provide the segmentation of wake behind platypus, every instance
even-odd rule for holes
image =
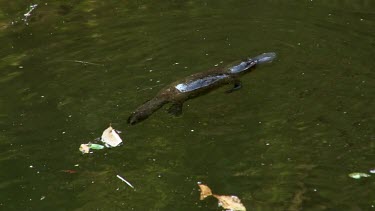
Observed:
[[[168,103],[172,104],[168,111],[170,113],[176,115],[180,115],[182,112],[183,103],[188,100],[207,93],[222,86],[229,84],[233,84],[233,88],[226,92],[231,92],[241,88],[241,82],[239,79],[242,75],[252,71],[254,69],[261,64],[272,62],[276,57],[276,53],[271,52],[269,53],[264,53],[253,58],[249,58],[243,61],[235,63],[234,65],[230,65],[223,68],[216,68],[203,72],[194,74],[183,79],[175,82],[164,88],[153,98],[140,106],[132,113],[128,119],[128,123],[132,125],[136,124],[148,118],[152,114],[164,105]]]

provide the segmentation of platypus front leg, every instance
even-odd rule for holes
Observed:
[[[240,89],[241,87],[242,89],[242,84],[240,80],[236,79],[235,79],[233,84],[234,84],[233,88],[229,90],[226,91],[226,93],[232,93],[232,92]]]
[[[173,102],[169,109],[168,108],[168,113],[173,115],[176,116],[180,116],[182,114],[182,110],[183,104],[182,102]]]

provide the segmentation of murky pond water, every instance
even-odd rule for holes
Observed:
[[[0,168],[0,210],[218,210],[215,199],[199,201],[198,181],[206,183],[218,194],[237,195],[249,210],[375,210],[375,176],[356,180],[347,176],[353,172],[366,172],[375,167],[375,105],[374,101],[375,91],[375,2],[368,0],[336,1],[259,1],[104,1],[88,0],[71,2],[41,1],[0,1]],[[154,96],[162,87],[185,76],[240,59],[271,51],[278,52],[278,60],[242,77],[243,89],[230,94],[225,94],[226,87],[187,102],[182,117],[171,117],[163,108],[145,121],[135,126],[127,126],[126,119],[137,106]],[[123,146],[83,155],[78,151],[79,144],[91,141],[100,136],[109,123],[122,132]],[[115,176],[120,174],[135,186],[135,191]],[[38,4],[32,11],[30,5]]]

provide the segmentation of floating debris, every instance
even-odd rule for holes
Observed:
[[[159,84],[146,88],[144,88],[136,91],[139,92],[148,90],[152,90],[152,89],[157,87],[162,86],[165,84],[163,83],[164,84]],[[157,82],[158,83],[161,81]]]
[[[90,143],[86,144],[81,144],[79,149],[81,152],[85,154],[86,153],[90,153],[90,149],[99,150],[103,149],[106,147],[104,146],[99,144],[95,144]]]
[[[122,140],[116,131],[110,125],[103,133],[101,137],[101,141],[104,143],[105,143],[106,147],[116,147],[122,143]]]
[[[31,16],[31,12],[36,9],[36,6],[37,8],[38,4],[32,4],[34,5],[30,5],[29,8],[28,12],[24,14],[24,18],[22,19],[26,24],[27,26],[28,24],[27,19]]]
[[[88,153],[90,153],[90,149],[88,145],[89,144],[81,144],[79,149],[83,154]]]
[[[211,190],[208,186],[204,185],[199,182],[198,181],[198,185],[200,188],[201,192],[200,196],[200,200],[202,200],[209,196],[212,196],[213,195]]]
[[[89,144],[89,148],[91,149],[100,150],[105,148],[105,146],[98,144]]]
[[[240,199],[236,196],[226,196],[214,195],[212,196],[216,197],[219,201],[218,205],[224,208],[225,209],[240,211],[246,211],[246,209],[243,204],[242,204]]]
[[[124,182],[132,188],[134,189],[134,186],[129,182],[119,175],[116,175],[117,177],[118,178]]]
[[[352,172],[354,173],[350,173],[348,176],[354,179],[359,179],[363,177],[368,177],[372,176],[366,173],[358,172]]]
[[[90,62],[78,60],[63,60],[66,61],[73,62],[82,64],[87,65],[104,66],[104,64],[101,64]]]
[[[103,133],[101,137],[96,139],[95,142],[100,140],[102,142],[106,145],[104,147],[104,145],[92,143],[90,142],[86,144],[81,144],[79,150],[84,154],[89,153],[93,153],[89,151],[92,150],[100,150],[105,148],[106,147],[110,148],[111,147],[115,147],[119,146],[122,142],[122,140],[118,134],[120,131],[117,134],[116,130],[111,127],[111,124]]]
[[[61,172],[72,174],[74,174],[78,172],[75,170],[71,170],[67,169],[69,170],[61,170]]]
[[[246,209],[244,205],[242,204],[240,199],[236,196],[217,195],[212,193],[211,189],[206,185],[202,184],[199,182],[198,181],[198,186],[199,186],[201,191],[200,200],[202,200],[209,196],[212,196],[218,199],[218,205],[222,207],[227,210],[240,211],[246,211]]]

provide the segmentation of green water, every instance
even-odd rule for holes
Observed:
[[[3,1],[0,7],[0,210],[219,210],[215,199],[199,200],[198,181],[206,183],[218,194],[238,196],[248,210],[375,210],[375,176],[358,180],[347,177],[351,172],[366,172],[375,167],[375,105],[374,101],[375,91],[375,2],[368,0],[336,1],[307,0],[299,1],[254,0],[250,1],[103,1],[89,0],[65,2],[61,1]],[[185,76],[240,59],[270,51],[278,52],[278,58],[273,64],[264,66],[242,78],[243,89],[230,94],[225,94],[226,87],[187,102],[182,117],[172,117],[162,109],[145,121],[135,126],[128,126],[125,119],[139,105],[156,94],[162,87]],[[122,132],[123,146],[83,155],[78,150],[80,144],[89,142],[100,136],[109,123]],[[22,20],[32,4],[38,4],[26,21]],[[123,176],[134,186],[135,191],[115,176]],[[78,173],[70,174],[62,170],[74,170]]]

